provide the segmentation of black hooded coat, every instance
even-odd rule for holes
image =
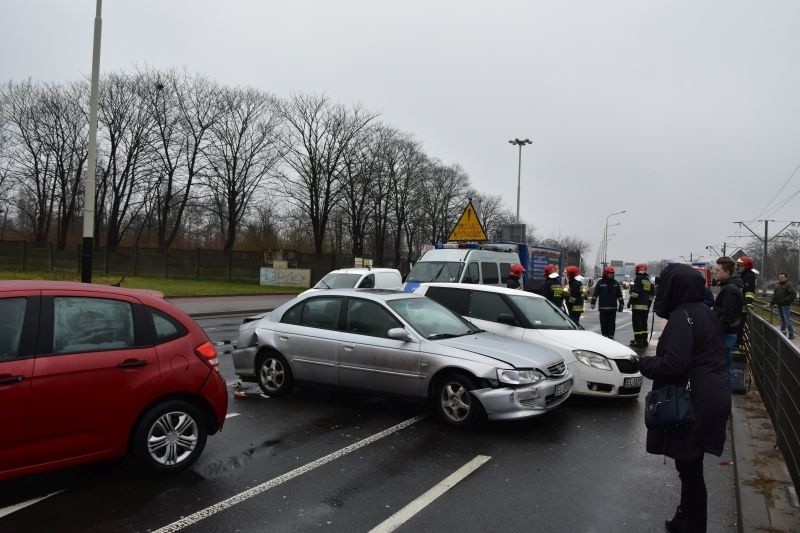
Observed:
[[[653,390],[669,384],[684,384],[690,379],[692,405],[697,422],[690,428],[652,429],[647,432],[646,451],[653,454],[664,455],[683,461],[693,461],[705,452],[720,456],[723,450],[726,437],[726,424],[731,408],[731,391],[728,382],[728,369],[723,347],[723,334],[719,321],[711,309],[704,304],[704,278],[688,265],[669,265],[661,274],[654,304],[655,314],[668,320],[658,342],[655,356],[642,358],[640,362],[641,374],[653,380]]]

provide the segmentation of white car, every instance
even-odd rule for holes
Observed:
[[[524,340],[528,342],[553,348],[563,357],[574,378],[573,393],[593,396],[616,397],[638,397],[643,379],[639,369],[638,355],[630,348],[596,333],[585,330],[578,326],[544,297],[528,292],[493,286],[444,283],[425,283],[415,293],[426,295],[468,319],[483,330]]]
[[[368,288],[400,290],[403,282],[401,274],[398,269],[386,268],[354,267],[339,269],[329,272],[316,285],[300,294],[308,294],[329,289],[358,288]]]

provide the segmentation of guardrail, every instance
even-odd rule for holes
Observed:
[[[777,439],[777,445],[783,456],[795,487],[800,487],[800,350],[765,319],[756,313],[749,313],[746,326],[745,343],[751,372],[773,424]]]

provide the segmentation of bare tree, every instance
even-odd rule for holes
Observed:
[[[489,240],[500,240],[502,236],[502,225],[514,223],[515,215],[505,205],[500,194],[493,195],[489,194],[483,194],[472,188],[468,195],[472,197],[473,205]]]
[[[378,171],[379,163],[373,155],[371,144],[375,137],[373,128],[369,128],[362,132],[343,155],[343,168],[340,181],[342,189],[341,204],[341,210],[347,222],[347,229],[350,236],[352,254],[357,257],[363,257],[367,226],[373,214],[372,194],[374,178]]]
[[[289,201],[305,213],[311,226],[315,252],[321,252],[331,212],[337,204],[341,190],[341,179],[345,155],[357,137],[376,117],[357,106],[349,108],[342,105],[332,105],[325,96],[312,96],[296,95],[278,103],[278,111],[283,121],[284,129],[279,137],[283,159],[287,168],[281,175],[282,191]]]
[[[407,258],[410,262],[414,244],[418,231],[416,220],[418,208],[416,200],[419,196],[429,166],[429,162],[418,143],[408,134],[403,134],[399,137],[397,154],[398,164],[393,182],[393,216],[395,224],[394,247],[394,260],[395,266],[399,267],[404,264],[401,251],[404,240],[407,253]]]
[[[153,119],[145,102],[144,77],[140,75],[133,76],[122,73],[108,75],[101,83],[99,97],[98,137],[103,139],[98,142],[98,173],[96,203],[95,240],[99,240],[99,225],[105,221],[107,247],[118,246],[145,204],[145,193],[152,184],[147,181],[148,162],[152,152],[151,136],[155,127]]]
[[[232,250],[236,240],[237,232],[249,208],[253,195],[266,186],[266,181],[275,170],[279,159],[279,153],[275,144],[277,118],[272,112],[272,98],[254,89],[225,89],[220,92],[219,104],[222,108],[219,120],[211,126],[212,137],[205,151],[210,168],[204,183],[211,193],[212,211],[216,218],[219,229],[224,237],[223,250]]]
[[[466,195],[469,187],[469,179],[459,165],[446,166],[438,161],[434,161],[428,174],[423,190],[420,207],[425,226],[425,233],[424,237],[431,245],[440,242],[446,242],[449,235],[466,204],[467,199]]]

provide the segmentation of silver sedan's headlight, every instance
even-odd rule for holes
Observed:
[[[497,369],[497,376],[499,381],[506,384],[517,385],[532,384],[545,379],[545,375],[535,369]]]
[[[573,353],[577,360],[585,365],[595,368],[611,371],[612,367],[608,359],[602,355],[594,352],[583,350],[573,350]]]

